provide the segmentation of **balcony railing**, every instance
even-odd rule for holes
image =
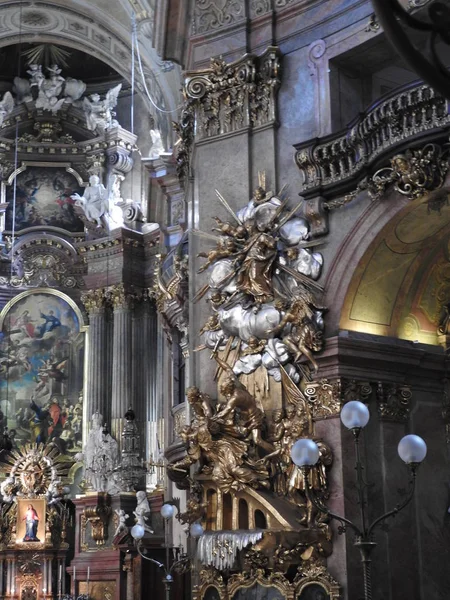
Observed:
[[[414,145],[415,141],[441,137],[448,131],[450,124],[449,103],[428,86],[416,83],[378,101],[343,131],[295,145],[296,151],[295,160],[303,175],[303,184],[302,195],[310,197],[319,193],[337,193],[346,191],[370,171],[380,166],[383,158],[389,156],[394,149],[399,150]]]

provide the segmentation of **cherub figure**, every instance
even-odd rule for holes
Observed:
[[[310,361],[316,372],[318,369],[318,364],[311,351],[319,351],[322,347],[323,341],[322,332],[313,320],[314,310],[321,308],[316,306],[311,294],[306,292],[294,299],[291,305],[286,311],[278,326],[268,332],[268,334],[276,334],[283,331],[287,324],[291,326],[289,332],[282,339],[283,342],[294,356],[294,362],[298,362],[303,354]]]
[[[129,518],[129,515],[125,513],[126,512],[122,509],[116,509],[115,512],[119,518],[119,522],[115,532],[114,537],[116,537],[120,535],[121,534],[127,534],[129,530],[128,526],[126,524],[126,519]]]
[[[226,257],[233,256],[236,252],[236,245],[234,240],[230,238],[219,238],[216,248],[207,252],[201,252],[197,254],[197,257],[202,257],[207,258],[207,261],[202,265],[198,271],[198,273],[202,273],[204,271],[212,264],[218,260]]]
[[[114,118],[115,114],[113,111],[117,103],[119,93],[122,87],[121,83],[107,91],[105,98],[102,101],[99,94],[91,94],[89,98],[84,98],[83,103],[83,107],[85,114],[87,127],[90,131],[94,131],[98,128],[99,130],[104,131],[119,124],[117,122]]]
[[[217,227],[213,227],[211,231],[216,231],[223,235],[226,235],[234,238],[239,241],[243,241],[246,239],[247,233],[245,229],[242,225],[233,226],[230,222],[226,222],[222,221],[219,217],[212,217],[215,222],[217,223]]]

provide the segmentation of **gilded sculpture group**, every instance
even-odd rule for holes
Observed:
[[[224,198],[217,192],[220,201],[232,218],[229,222],[215,216],[216,248],[198,255],[207,259],[198,272],[208,271],[209,280],[197,294],[195,300],[206,298],[213,313],[199,332],[203,342],[197,350],[209,349],[217,364],[218,394],[217,403],[196,387],[188,388],[187,395],[193,417],[191,424],[183,428],[180,435],[187,448],[186,457],[170,467],[173,474],[177,471],[188,473],[190,467],[199,461],[199,473],[208,476],[224,493],[243,490],[247,487],[269,491],[301,508],[301,524],[312,527],[320,520],[306,496],[304,475],[289,458],[292,445],[299,437],[315,437],[322,456],[317,466],[310,471],[308,484],[320,495],[327,495],[327,469],[332,463],[331,449],[314,435],[313,408],[302,393],[302,384],[310,378],[310,365],[317,370],[314,352],[321,350],[323,335],[323,309],[315,297],[320,288],[316,283],[323,261],[322,255],[314,251],[315,241],[309,239],[309,224],[301,213],[301,202],[290,210],[284,188],[276,196],[266,190],[263,176],[252,198],[244,208],[235,213]],[[271,380],[282,389],[278,404],[274,402],[277,394],[271,394]],[[201,500],[198,494],[191,508],[201,513]],[[211,239],[211,235],[198,233]]]

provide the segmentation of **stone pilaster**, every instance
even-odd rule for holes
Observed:
[[[89,332],[87,350],[87,374],[85,388],[86,399],[84,405],[84,427],[86,428],[90,420],[93,413],[97,410],[101,413],[106,421],[109,412],[108,407],[107,387],[105,374],[106,364],[106,347],[107,349],[105,293],[103,289],[95,289],[82,295],[82,301],[89,316]],[[83,432],[85,437],[87,430]]]
[[[112,375],[111,414],[111,432],[120,445],[121,441],[122,423],[124,415],[128,408],[133,403],[132,382],[133,378],[132,355],[132,307],[131,296],[126,293],[123,284],[118,284],[108,289],[113,308],[113,342]]]

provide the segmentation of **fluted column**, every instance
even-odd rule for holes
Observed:
[[[87,353],[87,379],[85,387],[86,395],[86,399],[84,405],[84,429],[90,421],[93,413],[98,410],[107,422],[109,415],[109,408],[107,398],[107,384],[105,375],[106,357],[106,335],[105,294],[103,289],[97,289],[88,292],[82,296],[82,301],[89,316],[89,331]],[[87,430],[84,430],[83,434],[84,440]]]
[[[113,359],[111,411],[111,432],[120,445],[123,419],[125,413],[132,402],[132,301],[131,296],[125,293],[123,284],[119,284],[109,289],[113,308]]]

